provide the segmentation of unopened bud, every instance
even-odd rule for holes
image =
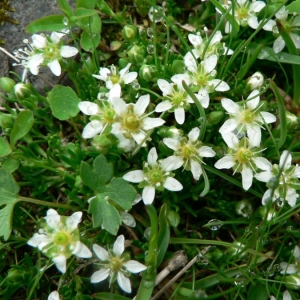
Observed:
[[[144,46],[142,46],[134,45],[127,53],[129,57],[131,62],[133,63],[137,63],[142,64],[144,61],[145,56],[146,52],[146,50]]]
[[[223,120],[224,116],[224,112],[222,111],[211,111],[213,112],[209,113],[208,118],[208,122],[213,125],[215,125],[219,123]]]
[[[262,86],[264,82],[264,78],[262,74],[260,72],[256,72],[249,78],[248,79],[247,86],[251,89],[249,90],[253,90],[257,89]]]
[[[14,90],[15,96],[16,96],[18,100],[23,100],[27,98],[32,94],[30,89],[29,86],[23,83],[19,83],[14,86]]]
[[[123,38],[126,40],[134,40],[136,38],[137,32],[137,28],[135,26],[131,25],[125,25],[122,31]]]
[[[14,89],[14,87],[16,84],[14,80],[8,77],[3,77],[1,78],[0,79],[0,87],[3,92],[8,93],[12,93]]]
[[[98,150],[103,150],[108,148],[111,147],[112,143],[110,139],[105,136],[107,135],[103,134],[101,135],[96,135],[91,143],[93,147],[94,147]]]
[[[293,130],[299,125],[299,121],[297,116],[293,114],[288,111],[284,112],[286,113],[287,126],[288,130]]]
[[[144,80],[148,82],[153,81],[155,77],[156,74],[155,67],[151,65],[143,65],[140,69],[139,73],[139,77]]]
[[[296,274],[292,274],[290,275],[283,278],[285,279],[283,279],[285,283],[287,288],[296,289],[300,289],[300,275]]]
[[[180,220],[180,216],[178,212],[174,211],[169,211],[167,214],[167,218],[170,224],[170,226],[175,227],[177,227],[179,224]]]
[[[117,51],[122,45],[122,43],[118,41],[112,41],[110,44],[110,50],[113,51]]]

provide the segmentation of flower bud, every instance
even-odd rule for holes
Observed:
[[[142,64],[144,61],[145,56],[146,52],[146,50],[144,46],[142,46],[134,45],[127,53],[129,57],[131,62],[133,63],[137,63]]]
[[[112,41],[110,44],[110,50],[113,51],[117,51],[122,45],[123,44],[119,41]]]
[[[104,150],[105,151],[112,146],[112,143],[110,139],[104,134],[100,135],[96,135],[91,143],[93,147],[100,151]]]
[[[1,112],[0,113],[0,125],[1,127],[6,129],[9,128],[13,128],[14,123],[15,121],[13,116],[9,114],[5,114]]]
[[[251,203],[247,200],[242,200],[238,202],[237,202],[235,207],[237,215],[242,215],[244,217],[248,217],[253,213],[253,209]]]
[[[264,82],[264,78],[262,74],[259,72],[255,72],[252,76],[248,78],[247,86],[251,89],[249,90],[253,90],[257,89],[262,86]]]
[[[288,111],[284,112],[286,113],[287,126],[288,130],[293,130],[299,125],[299,121],[296,115],[293,114]]]
[[[177,227],[179,224],[180,220],[180,216],[178,212],[172,210],[167,213],[167,218],[170,224],[170,226],[175,227]]]
[[[208,122],[213,125],[215,125],[222,121],[224,117],[224,112],[222,111],[211,111],[213,112],[209,113],[208,118]]]
[[[287,288],[296,289],[300,289],[300,275],[296,274],[292,274],[290,275],[283,278],[285,279],[283,279],[285,283]]]
[[[1,78],[0,79],[0,87],[3,92],[8,93],[12,93],[15,85],[16,85],[15,81],[12,79],[7,77],[3,77]]]
[[[27,98],[31,95],[31,91],[28,85],[27,85],[23,83],[19,83],[15,85],[14,90],[15,96],[16,96],[18,100],[23,100]]]
[[[101,12],[111,17],[113,17],[115,15],[111,8],[110,7],[106,2],[107,1],[101,0],[98,1],[98,6],[97,6]]]
[[[21,283],[24,279],[24,275],[22,271],[17,269],[12,268],[10,269],[9,270],[6,279],[7,280],[9,284],[16,284]]]
[[[155,66],[149,65],[143,65],[140,69],[139,73],[139,77],[147,82],[154,81],[155,81],[156,77],[156,72],[157,74],[156,68]]]
[[[123,27],[122,34],[124,39],[130,41],[135,39],[137,35],[137,28],[135,26],[131,25],[126,25]]]

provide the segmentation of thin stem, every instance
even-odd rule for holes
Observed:
[[[63,208],[68,210],[77,211],[79,208],[75,206],[73,206],[66,204],[50,202],[36,199],[25,197],[19,196],[18,201],[20,201],[37,204],[37,205],[41,205],[50,207]]]

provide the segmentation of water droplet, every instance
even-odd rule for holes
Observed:
[[[68,25],[69,21],[67,17],[64,17],[62,21],[64,25]]]
[[[145,280],[143,283],[144,287],[149,288],[153,287],[154,285],[154,281],[152,280]]]
[[[156,23],[162,21],[164,19],[165,15],[163,8],[160,6],[152,6],[149,10],[148,14],[149,18],[151,21]]]
[[[283,60],[285,58],[282,56],[277,57],[280,59],[278,60]]]
[[[134,82],[132,83],[132,87],[134,90],[138,90],[140,88],[140,84],[138,82]]]
[[[147,30],[147,34],[149,38],[151,38],[155,35],[154,34],[153,28],[148,28]]]
[[[280,207],[282,207],[284,204],[284,200],[280,198],[278,199],[277,199],[276,203],[275,201],[276,205],[278,205]]]
[[[144,233],[144,237],[147,239],[149,239],[151,234],[151,227],[149,227],[145,229]]]
[[[210,220],[206,225],[213,231],[216,231],[221,228],[221,226],[224,224],[214,224],[216,223],[220,223],[222,222],[216,219],[214,219]]]
[[[153,54],[155,52],[155,48],[154,45],[148,45],[147,47],[147,51],[149,54]]]

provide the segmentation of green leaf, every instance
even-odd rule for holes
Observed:
[[[133,200],[134,200],[136,196],[136,192],[134,188],[126,181],[122,178],[113,178],[109,184],[108,185],[97,188],[97,193],[107,196],[116,204],[122,208],[123,210],[127,210],[131,209]]]
[[[160,250],[157,257],[157,267],[161,264],[164,258],[166,252],[168,248],[170,239],[170,230],[167,218],[167,212],[168,208],[166,203],[161,207],[159,217],[159,231],[157,240],[158,248]]]
[[[11,147],[14,147],[17,141],[23,137],[29,132],[33,125],[34,121],[34,117],[32,111],[28,110],[24,110],[19,113],[17,117],[10,135],[10,141]]]
[[[12,150],[8,142],[2,137],[0,137],[0,157],[4,157],[10,154]]]
[[[69,87],[62,86],[60,85],[56,85],[48,95],[48,100],[50,104],[50,107],[54,116],[55,117],[60,120],[67,120],[77,115],[79,111],[78,104],[80,101],[75,92]]]
[[[295,14],[300,14],[300,1],[298,0],[296,1],[294,1],[290,4],[286,6],[286,8],[290,14],[297,13]]]
[[[98,185],[98,180],[97,175],[93,170],[91,166],[85,162],[81,162],[80,169],[80,176],[84,184],[94,191],[97,189]]]
[[[83,31],[81,35],[80,44],[82,48],[86,51],[90,51],[98,46],[98,45],[100,41],[100,34],[95,33],[92,37],[89,33],[88,33],[85,31]]]
[[[106,183],[112,178],[113,174],[113,168],[112,164],[108,163],[104,155],[98,155],[93,162],[93,168],[96,173],[98,177],[99,184]]]
[[[4,237],[4,240],[8,240],[12,230],[12,218],[14,206],[18,201],[18,197],[17,195],[12,193],[5,190],[1,187],[0,190],[0,207],[4,206],[4,208],[0,209],[0,237]]]
[[[103,293],[93,293],[93,297],[94,299],[107,300],[129,300],[132,298],[128,298],[120,295],[109,293],[101,292]]]
[[[32,34],[42,31],[59,31],[68,27],[63,23],[64,15],[51,15],[36,20],[32,22],[28,25],[26,27],[26,32]]]
[[[14,178],[11,173],[2,169],[0,169],[0,185],[1,189],[13,194],[18,194],[20,189]]]
[[[269,294],[267,289],[266,284],[263,284],[259,282],[254,282],[254,284],[250,287],[248,292],[248,296],[247,300],[265,300],[269,299]]]
[[[76,9],[81,8],[93,9],[95,6],[95,2],[96,4],[97,0],[77,0],[76,3]]]
[[[69,4],[66,0],[57,0],[57,1],[59,5],[61,10],[69,17],[73,16],[72,15],[72,11],[71,8]]]
[[[89,210],[88,211],[92,214],[93,224],[94,227],[98,227],[100,226],[111,234],[116,235],[121,224],[121,219],[118,210],[112,205],[109,202],[106,198],[104,194],[97,194],[95,198],[90,202]]]

